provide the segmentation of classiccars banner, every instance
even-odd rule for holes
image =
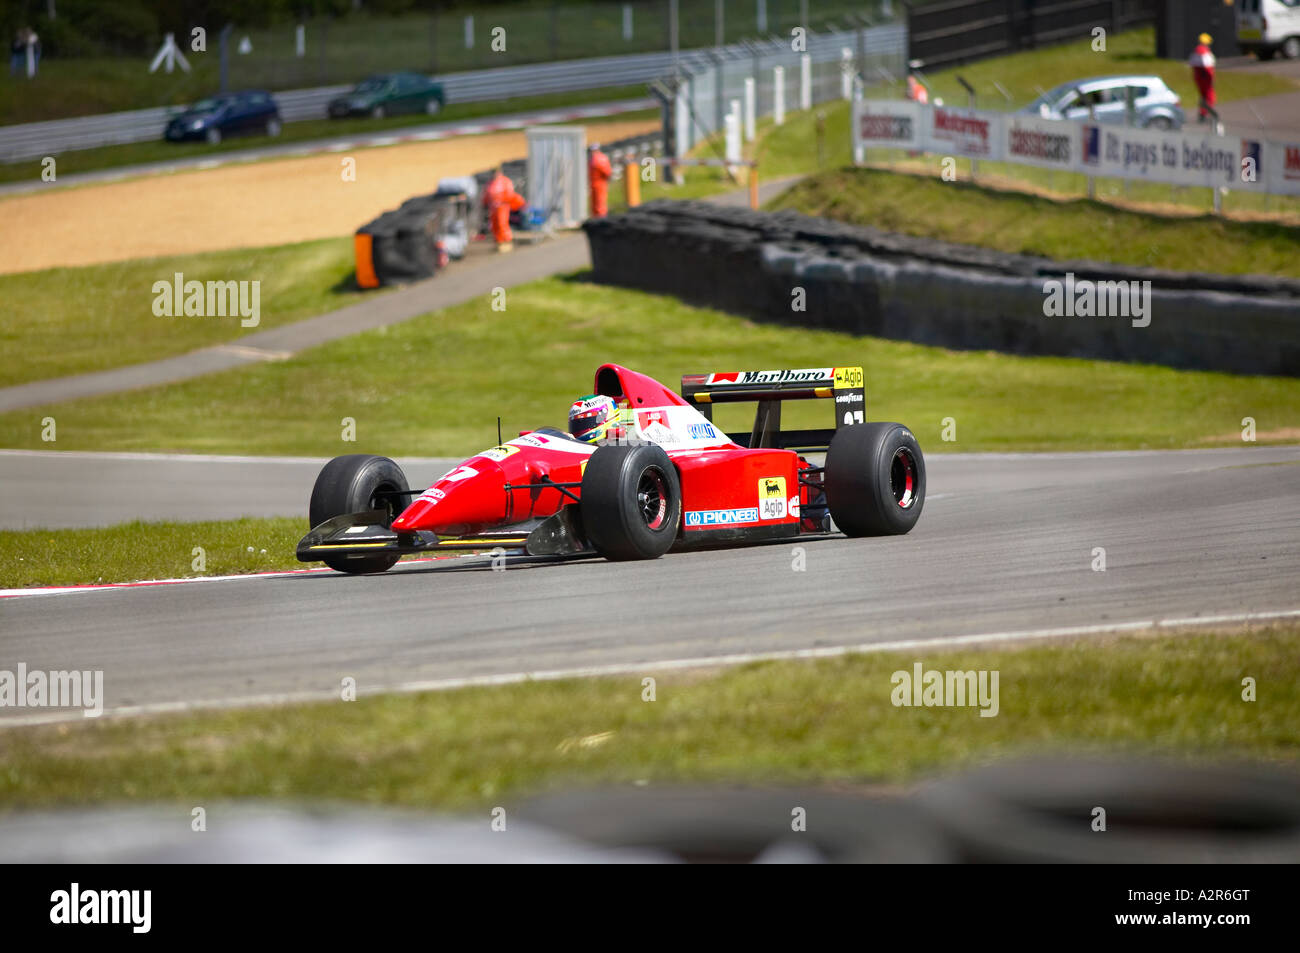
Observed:
[[[943,155],[970,157],[1024,164],[1103,177],[1134,179],[1185,186],[1219,187],[1278,194],[1300,194],[1300,143],[1283,143],[1236,135],[1218,136],[1200,131],[1164,132],[1090,121],[1048,120],[1025,115],[925,105],[908,101],[859,100],[853,103],[852,135],[855,159],[863,162],[867,147],[894,147]]]

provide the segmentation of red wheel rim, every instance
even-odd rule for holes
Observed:
[[[638,483],[637,494],[638,510],[647,527],[655,531],[663,526],[667,518],[668,504],[666,485],[661,473],[655,469],[648,469],[642,474]]]
[[[890,477],[891,489],[894,500],[900,508],[906,509],[915,503],[917,483],[917,469],[914,457],[907,448],[899,448],[895,453],[891,464]]]

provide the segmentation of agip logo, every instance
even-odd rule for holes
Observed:
[[[862,367],[846,367],[844,368],[835,368],[833,382],[834,389],[850,389],[864,387],[864,375]]]
[[[785,519],[787,511],[786,482],[784,477],[764,477],[758,481],[759,515],[762,520],[770,520]]]
[[[498,462],[520,451],[517,446],[505,445],[500,445],[482,452],[479,456]]]

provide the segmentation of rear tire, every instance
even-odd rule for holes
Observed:
[[[599,554],[611,560],[655,559],[668,552],[676,538],[681,518],[681,489],[676,471],[664,450],[654,445],[599,447],[589,459],[581,483],[581,518],[586,537]]]
[[[917,523],[924,502],[926,483],[924,459],[916,437],[905,427],[896,423],[867,423],[837,430],[826,453],[825,490],[830,511],[837,527],[850,537],[906,534]]]
[[[371,110],[370,115],[372,119],[381,120],[386,117],[386,113],[385,108],[381,105],[376,105]]]
[[[1283,43],[1281,49],[1283,56],[1291,60],[1300,59],[1300,36],[1293,36],[1287,38]]]
[[[309,521],[312,528],[337,516],[373,510],[385,510],[384,526],[389,526],[404,507],[405,497],[375,497],[376,491],[409,490],[405,474],[394,461],[386,457],[362,454],[338,456],[328,462],[317,477],[309,503]],[[399,560],[399,554],[387,554],[370,557],[325,557],[322,561],[337,571],[356,574],[386,571]]]
[[[436,98],[429,98],[425,104],[425,111],[427,115],[434,116],[438,115],[440,113],[442,106],[441,102]]]
[[[270,137],[278,137],[282,130],[281,124],[279,120],[275,118],[267,120],[266,129],[266,135]]]

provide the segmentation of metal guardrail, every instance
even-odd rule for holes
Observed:
[[[788,39],[775,38],[764,43],[740,43],[714,49],[685,51],[675,56],[670,52],[636,54],[506,67],[449,74],[440,77],[449,103],[481,102],[514,97],[647,83],[681,66],[702,65],[745,56],[773,48],[773,44],[788,44]],[[0,161],[10,162],[38,158],[72,150],[160,139],[167,120],[182,107],[159,108],[0,127]],[[325,118],[327,102],[351,87],[331,86],[274,93],[285,122]],[[840,47],[851,34],[825,33],[809,35],[809,50],[828,45]],[[870,32],[892,42],[903,43],[906,29],[900,24],[872,28]]]

